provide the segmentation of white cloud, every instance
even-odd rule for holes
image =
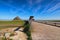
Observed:
[[[57,4],[51,8],[46,11],[47,12],[52,12],[57,9],[60,8],[60,3]]]
[[[49,6],[54,4],[51,3],[54,3],[55,0],[51,1],[51,2],[46,5],[48,6],[45,6],[44,10],[40,13],[45,13]]]
[[[35,3],[36,4],[40,3],[42,0],[36,0]]]
[[[39,6],[32,11],[35,13],[37,13],[40,8],[41,10],[41,6]]]
[[[49,9],[47,8],[51,5],[54,5],[55,0],[53,0],[53,1],[49,3],[41,13],[46,13],[44,12],[48,13],[53,11],[59,8],[60,8],[60,3],[59,2],[55,4],[57,5],[53,6],[51,7],[53,8],[49,8]],[[48,9],[48,10],[47,11],[47,9]]]
[[[33,5],[32,0],[28,0],[26,1],[30,4],[28,5],[32,5],[32,3]]]

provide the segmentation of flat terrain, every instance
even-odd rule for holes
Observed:
[[[47,20],[45,21],[37,21],[37,22],[50,25],[58,27],[60,27],[60,20],[48,20],[50,21]]]
[[[32,30],[31,34],[32,36],[32,40],[60,40],[60,28],[58,27],[53,26],[41,23],[36,22],[32,22],[31,24]]]
[[[0,21],[0,40],[2,40],[2,39],[1,35],[2,37],[6,32],[9,37],[10,38],[14,40],[27,40],[28,37],[26,33],[22,32],[24,28],[23,25],[24,25],[24,21],[19,20],[21,21]],[[20,30],[14,31],[17,27],[21,26],[23,26],[19,29]],[[11,32],[12,34],[13,32],[14,36],[10,36]],[[9,32],[10,34],[8,34]]]
[[[0,29],[6,28],[15,27],[22,26],[24,23],[25,22],[21,20],[17,20],[15,21],[0,21]]]

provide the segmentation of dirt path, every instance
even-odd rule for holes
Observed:
[[[60,40],[60,28],[57,27],[44,24],[35,22],[32,22],[31,25],[33,30],[31,34],[32,36],[32,40]]]

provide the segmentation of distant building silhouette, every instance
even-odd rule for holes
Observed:
[[[22,20],[18,17],[20,16],[16,16],[13,20]]]

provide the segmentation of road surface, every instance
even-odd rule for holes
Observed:
[[[32,38],[32,40],[60,40],[60,28],[58,27],[48,25],[36,22],[32,22],[31,24],[32,30],[31,34]]]

